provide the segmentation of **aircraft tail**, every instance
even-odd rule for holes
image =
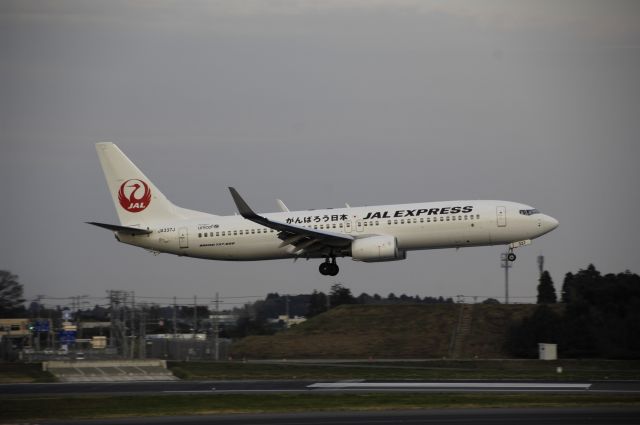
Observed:
[[[178,207],[171,203],[165,196],[115,144],[108,142],[96,143],[96,149],[121,225],[126,226],[142,226],[152,223],[163,222],[178,219],[184,219],[211,215]]]

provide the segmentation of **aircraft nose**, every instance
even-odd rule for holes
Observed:
[[[550,216],[546,215],[545,215],[542,221],[543,223],[543,227],[546,233],[551,231],[558,227],[559,223],[556,219]]]

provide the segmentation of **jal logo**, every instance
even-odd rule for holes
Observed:
[[[140,212],[147,208],[151,200],[151,191],[146,182],[138,179],[130,179],[121,184],[118,194],[119,204],[126,210],[133,213]]]

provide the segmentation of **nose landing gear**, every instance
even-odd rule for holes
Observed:
[[[336,261],[335,257],[331,257],[331,262],[328,256],[325,261],[326,262],[321,263],[319,267],[319,271],[322,275],[335,276],[339,273],[339,268],[337,264],[336,265]]]
[[[514,242],[508,245],[508,247],[507,260],[510,262],[514,262],[517,258],[513,251],[514,251],[515,248],[526,246],[531,244],[531,240],[524,240],[520,241]]]

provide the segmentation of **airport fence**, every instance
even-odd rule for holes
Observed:
[[[216,356],[216,345],[214,340],[194,340],[172,339],[155,339],[146,342],[146,358],[153,358],[178,361],[215,360],[225,360],[228,358],[229,348],[231,343],[231,339],[218,339],[218,353]]]

